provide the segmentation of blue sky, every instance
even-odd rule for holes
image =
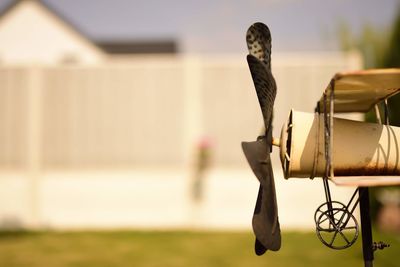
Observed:
[[[366,22],[378,30],[385,30],[389,28],[400,6],[400,0],[269,0],[226,1],[222,0],[204,0],[200,1],[190,0],[181,1],[177,0],[160,1],[152,0],[137,1],[127,0],[82,0],[78,1],[64,0],[43,0],[61,13],[91,38],[97,40],[124,39],[143,39],[174,38],[178,40],[182,51],[186,52],[207,53],[239,53],[245,48],[244,37],[246,30],[250,24],[256,21],[261,21],[270,26],[275,50],[338,50],[337,29],[340,22],[344,22],[348,24],[352,32],[359,33]],[[9,2],[9,0],[0,0],[0,8]]]

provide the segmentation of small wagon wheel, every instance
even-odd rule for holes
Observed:
[[[357,239],[359,232],[359,227],[356,219],[347,209],[343,208],[334,208],[331,210],[327,210],[322,213],[317,220],[316,225],[316,232],[318,237],[323,244],[333,249],[344,249],[349,247],[354,244]]]
[[[318,219],[321,215],[323,213],[328,210],[328,202],[326,202],[322,204],[316,209],[314,216],[314,220],[316,224]],[[331,201],[332,208],[344,209],[347,207],[344,204],[338,201]]]

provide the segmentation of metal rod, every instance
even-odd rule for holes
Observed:
[[[327,96],[325,92],[324,95],[324,143],[325,167],[325,177],[329,177],[329,144],[330,138],[329,136],[330,132],[328,119],[327,102]]]
[[[352,215],[360,199],[360,197],[357,198],[350,211],[349,209],[353,200],[357,194],[359,190],[358,187],[353,194],[351,198],[346,207],[346,210]],[[343,224],[344,227],[346,227],[347,223],[348,223],[351,217],[349,215],[346,220]],[[341,218],[340,217],[340,221],[341,223],[345,215],[345,213],[344,212]]]
[[[330,103],[329,122],[329,139],[330,137],[328,150],[329,160],[329,175],[331,179],[334,177],[334,167],[332,163],[333,163],[333,152],[332,154],[333,148],[333,141],[334,143],[333,136],[333,127],[334,119],[333,121],[334,107],[334,91],[335,87],[334,78],[331,83],[330,100],[329,98]]]
[[[327,177],[323,177],[323,179],[324,189],[327,206],[328,212],[329,210],[328,216],[330,219],[330,221],[334,221],[334,217],[333,210],[332,200],[329,186],[329,182]]]
[[[350,212],[352,215],[356,207],[360,200],[360,194],[359,196],[352,207]],[[354,193],[349,202],[347,208],[346,206],[347,210],[348,210],[350,206],[350,204],[353,200],[359,190],[359,188],[357,188]],[[365,193],[363,192],[359,193],[361,194]]]
[[[385,99],[384,102],[384,107],[385,115],[384,120],[385,118],[385,124],[388,125],[390,124],[389,119],[389,111],[387,99]]]
[[[325,166],[325,174],[323,178],[323,180],[325,195],[326,200],[330,218],[333,219],[334,215],[333,214],[333,208],[332,204],[331,197],[328,180],[329,176],[330,168],[330,132],[331,134],[330,127],[330,120],[328,120],[328,112],[327,107],[328,101],[326,91],[324,94],[324,105],[323,109],[324,113],[324,130],[325,158],[326,165]]]
[[[326,200],[328,206],[328,210],[332,210],[332,204],[330,190],[328,180],[325,176],[323,179],[323,181],[325,194]]]
[[[374,256],[372,236],[372,232],[370,212],[369,196],[369,192],[368,187],[359,187],[360,209],[361,224],[362,236],[362,244],[364,263],[364,267],[372,267],[373,265]]]
[[[375,104],[374,107],[376,119],[377,123],[382,124],[382,118],[381,120],[380,110],[378,104]]]

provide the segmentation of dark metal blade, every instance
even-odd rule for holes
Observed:
[[[253,142],[242,142],[242,148],[249,164],[255,175],[259,179],[260,185],[252,222],[253,230],[256,236],[255,250],[257,255],[261,255],[268,249],[274,251],[280,250],[281,240],[280,227],[278,217],[278,212],[276,196],[272,167],[270,156],[270,145],[266,138],[261,138]]]
[[[267,185],[267,179],[269,168],[267,167],[271,164],[269,154],[270,149],[266,142],[266,138],[261,138],[256,141],[250,142],[242,142],[242,148],[248,162],[253,172],[259,181],[261,185]]]
[[[266,131],[266,135],[253,142],[243,142],[242,147],[250,166],[260,183],[258,195],[253,217],[253,230],[256,236],[255,249],[257,255],[263,255],[267,249],[275,251],[279,250],[281,245],[281,239],[276,197],[275,187],[270,157],[272,138],[272,119],[273,107],[276,95],[276,84],[271,72],[271,35],[267,26],[261,23],[255,23],[247,30],[246,39],[249,52],[247,60],[263,116]]]
[[[267,248],[265,248],[263,244],[256,238],[255,243],[255,251],[256,255],[260,256],[264,254],[267,250]]]
[[[271,72],[271,70],[266,68],[264,64],[258,59],[252,55],[248,55],[247,59],[249,67],[256,91],[259,102],[263,116],[265,128],[268,129],[271,122],[273,107],[276,95],[276,84]]]
[[[264,63],[267,68],[270,69],[271,53],[271,36],[269,28],[263,23],[257,22],[250,26],[246,34],[246,40],[249,53],[250,54],[257,58]]]

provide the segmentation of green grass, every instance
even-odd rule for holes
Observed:
[[[302,233],[294,232],[287,232],[283,233],[282,249],[278,252],[267,252],[264,256],[258,257],[253,254],[253,233],[221,232],[192,232],[178,231],[156,232],[124,231],[103,232],[0,232],[0,267],[24,266],[35,267],[43,267],[47,266],[56,267],[99,267],[138,266],[151,267],[186,266],[190,267],[203,266],[276,266],[303,266],[346,267],[363,266],[361,247],[361,238],[350,248],[338,251],[330,249],[321,244],[313,232]],[[375,240],[381,240],[390,243],[391,247],[376,253],[374,266],[391,267],[400,266],[400,236],[384,235],[380,233],[374,233]]]

